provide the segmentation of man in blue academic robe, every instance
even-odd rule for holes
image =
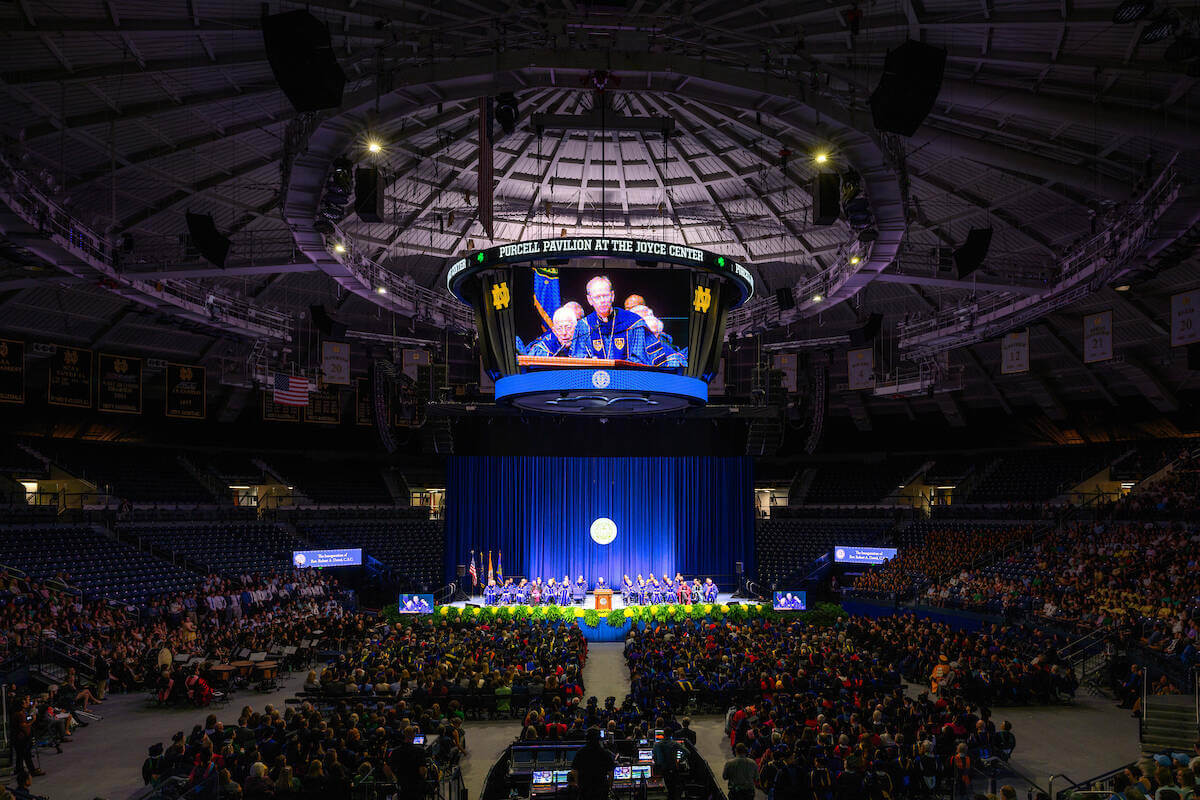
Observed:
[[[588,587],[587,581],[585,580],[583,575],[580,574],[575,584],[574,594],[573,598],[575,602],[582,604],[585,599]]]
[[[718,593],[718,588],[716,584],[712,582],[712,578],[707,578],[704,587],[704,596],[705,602],[710,603],[716,602]]]
[[[494,580],[491,580],[485,588],[484,593],[484,602],[485,606],[492,606],[497,604],[499,595],[499,590],[496,585]]]
[[[569,606],[571,602],[572,589],[569,575],[564,575],[562,582],[559,584],[558,597],[558,604],[564,606]]]
[[[587,300],[593,311],[585,319],[588,339],[586,347],[590,358],[628,360],[635,363],[650,365],[654,364],[654,358],[647,354],[648,334],[644,321],[637,314],[613,306],[615,295],[611,282],[606,276],[596,276],[587,283]]]
[[[500,593],[500,603],[504,605],[512,604],[513,600],[514,587],[511,577],[505,581]]]
[[[526,354],[532,356],[586,358],[590,356],[587,350],[587,326],[577,318],[575,312],[567,306],[562,306],[554,312],[552,328],[540,336],[527,347]]]

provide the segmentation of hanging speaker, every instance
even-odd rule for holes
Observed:
[[[346,78],[333,50],[329,31],[321,21],[307,11],[297,10],[279,14],[262,16],[263,38],[268,61],[277,82],[297,112],[306,112],[340,107]]]
[[[990,228],[975,228],[971,229],[964,245],[954,251],[953,256],[957,277],[961,279],[978,269],[983,263],[988,253],[994,229]]]
[[[314,327],[326,338],[341,339],[345,334],[348,327],[330,316],[323,305],[318,304],[309,306],[311,319]]]
[[[840,180],[838,174],[830,172],[817,173],[815,178],[812,195],[813,203],[813,222],[817,225],[830,225],[837,221],[840,208]]]
[[[381,178],[379,169],[375,167],[360,167],[355,170],[355,186],[354,209],[361,221],[372,223],[379,223],[384,221],[383,215],[385,210],[384,191],[384,183]]]
[[[785,287],[776,290],[775,294],[778,306],[780,310],[792,310],[795,306],[795,299],[791,288]]]
[[[206,260],[219,267],[224,268],[230,245],[230,240],[218,232],[211,214],[195,214],[188,212],[185,216],[191,242],[193,246]]]
[[[878,313],[872,313],[865,324],[859,328],[851,329],[848,333],[851,345],[855,347],[859,347],[871,344],[879,335],[883,318],[883,315]]]
[[[870,104],[874,124],[877,130],[912,136],[932,110],[941,89],[947,55],[945,50],[913,40],[909,40],[887,54],[879,84],[870,96]]]

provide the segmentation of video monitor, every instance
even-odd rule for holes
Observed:
[[[864,564],[869,565],[878,565],[894,558],[898,552],[896,548],[848,546],[835,546],[834,553],[834,559],[836,563]]]
[[[651,767],[648,765],[636,765],[631,768],[631,778],[636,781],[645,780],[649,780],[651,776]]]
[[[651,749],[638,749],[638,762],[648,762],[652,761],[653,754]]]
[[[801,590],[785,590],[773,592],[773,609],[779,611],[800,611],[807,610],[806,599],[806,592]]]
[[[727,312],[742,305],[753,293],[753,280],[747,268],[723,255],[676,243],[622,238],[566,237],[504,244],[473,253],[450,265],[446,286],[455,296],[475,309],[479,348],[485,370],[495,382],[496,401],[541,412],[600,415],[662,413],[706,403],[709,381],[719,371]]]
[[[532,775],[532,784],[536,786],[544,786],[553,784],[554,771],[534,771]]]
[[[654,732],[654,737],[655,741],[659,741],[665,739],[664,731],[660,729],[656,729]]]
[[[554,783],[563,785],[567,784],[569,780],[570,770],[554,770]]]
[[[422,745],[426,744],[426,734],[415,734],[413,737],[413,745]]]
[[[362,566],[362,550],[357,548],[341,549],[293,551],[292,560],[295,568],[318,568],[325,567]]]
[[[400,594],[398,600],[398,612],[402,614],[432,614],[434,611],[435,602],[433,594]]]
[[[631,778],[632,770],[631,766],[625,765],[627,766],[617,766],[614,768],[613,777],[614,781],[628,780]]]

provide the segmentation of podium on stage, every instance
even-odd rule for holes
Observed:
[[[602,611],[600,610],[608,611],[612,610],[612,601],[613,593],[611,589],[604,588],[600,588],[595,590],[594,594],[595,598],[595,610]]]

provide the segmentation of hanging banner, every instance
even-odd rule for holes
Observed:
[[[350,345],[344,342],[330,341],[323,341],[322,346],[322,361],[323,383],[331,385],[350,385]]]
[[[48,388],[48,403],[54,405],[89,409],[92,405],[92,351],[87,349],[58,346],[50,360]]]
[[[165,373],[165,417],[180,419],[203,420],[206,416],[206,368],[201,366],[167,363]]]
[[[859,390],[873,388],[875,384],[874,365],[874,354],[873,347],[867,347],[847,351],[847,364],[848,376],[847,385],[849,390]]]
[[[24,404],[25,396],[24,353],[25,346],[23,341],[0,339],[0,402]]]
[[[373,401],[372,391],[370,380],[366,378],[357,378],[355,382],[355,424],[361,426],[372,426],[374,422]]]
[[[785,390],[794,393],[797,391],[798,381],[798,354],[778,354],[773,357],[773,368],[778,371],[782,372],[781,384]]]
[[[1001,374],[1017,374],[1029,372],[1029,363],[1028,344],[1029,340],[1028,329],[1005,334],[1002,340],[1001,349],[1002,360],[1001,369]]]
[[[302,415],[302,406],[280,404],[275,402],[270,391],[262,391],[262,419],[266,421],[287,422],[300,422]]]
[[[1171,346],[1181,346],[1194,344],[1200,342],[1200,288],[1171,296]]]
[[[1113,312],[1111,310],[1085,316],[1083,320],[1083,363],[1093,363],[1111,360],[1113,356]]]
[[[403,372],[415,381],[418,379],[418,368],[422,366],[429,366],[431,362],[430,352],[416,349],[407,349],[403,351]]]
[[[113,413],[142,414],[142,359],[100,353],[97,359],[97,409],[102,412]]]
[[[305,421],[322,424],[339,424],[341,420],[341,399],[340,390],[335,386],[320,385],[317,391],[310,393],[308,405],[305,409],[304,416]]]

